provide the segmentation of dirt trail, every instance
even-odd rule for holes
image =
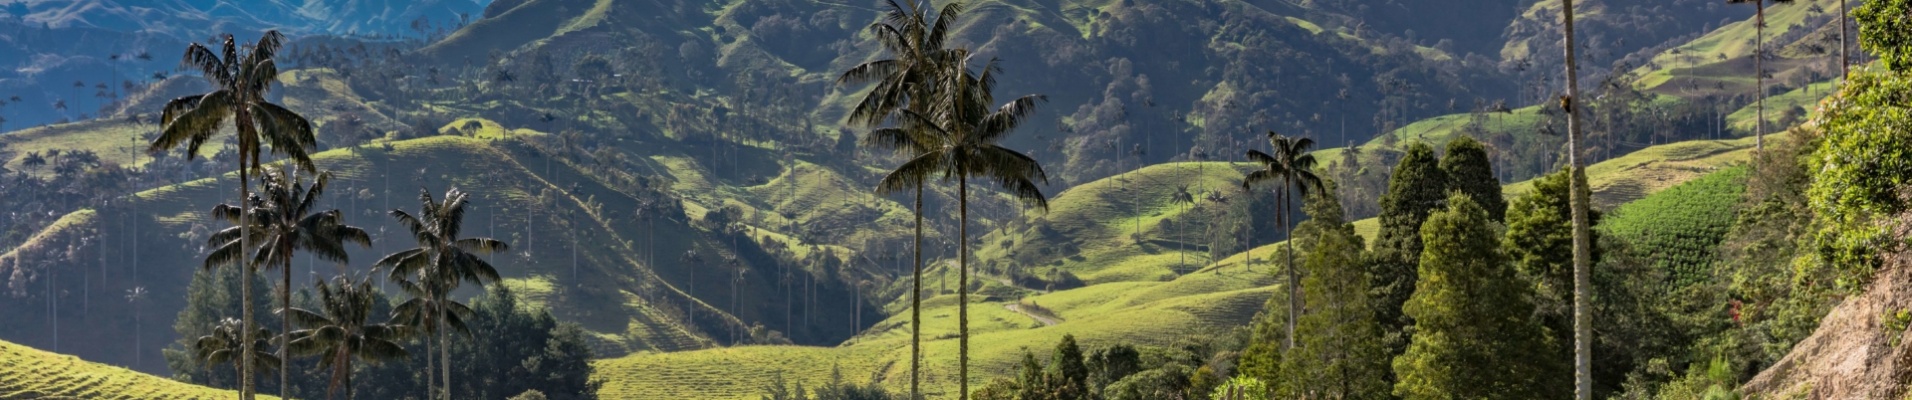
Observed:
[[[1045,326],[1054,326],[1062,321],[1053,318],[1047,317],[1023,310],[1018,304],[1013,303],[1003,305],[1005,309],[1027,316],[1037,321]]]

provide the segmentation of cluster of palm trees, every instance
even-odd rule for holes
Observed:
[[[311,125],[306,118],[264,99],[278,73],[273,59],[284,38],[275,31],[242,48],[227,34],[219,53],[198,43],[188,47],[182,64],[201,72],[215,87],[210,93],[179,98],[167,103],[162,118],[163,129],[148,150],[159,153],[184,145],[189,158],[198,155],[198,148],[230,122],[237,137],[240,168],[240,203],[216,206],[211,215],[235,224],[210,236],[205,268],[238,267],[245,275],[272,268],[280,269],[279,304],[282,323],[278,335],[254,324],[251,279],[241,279],[241,318],[227,320],[195,342],[196,355],[209,364],[231,362],[239,372],[240,396],[249,399],[254,395],[253,375],[260,369],[279,369],[281,398],[290,386],[287,363],[292,356],[323,356],[321,364],[332,371],[332,390],[348,385],[352,361],[377,362],[406,356],[401,340],[424,338],[428,355],[436,339],[443,377],[429,377],[428,390],[444,385],[426,396],[450,398],[448,334],[452,331],[468,332],[463,321],[472,311],[448,296],[466,281],[482,285],[500,278],[494,268],[479,255],[506,250],[506,244],[495,239],[459,237],[468,195],[453,187],[441,201],[421,192],[419,214],[393,210],[390,214],[411,232],[417,247],[387,255],[372,267],[387,274],[411,299],[397,306],[389,323],[372,322],[371,309],[379,295],[369,279],[343,275],[317,285],[319,310],[290,308],[290,268],[296,252],[343,264],[348,263],[347,243],[370,247],[370,238],[364,230],[344,223],[341,211],[316,209],[332,177],[314,166],[307,152],[316,146]],[[270,165],[261,162],[262,142],[286,160]],[[262,172],[260,193],[252,193],[251,176]],[[276,353],[265,352],[271,341],[276,343]],[[308,187],[301,173],[315,176]]]
[[[967,398],[969,380],[968,299],[970,290],[967,230],[969,179],[978,178],[993,181],[1014,196],[1046,210],[1047,202],[1037,183],[1047,181],[1047,175],[1035,159],[998,144],[1033,113],[1036,103],[1045,99],[1039,95],[1024,96],[996,106],[993,92],[999,70],[995,59],[984,63],[980,70],[970,69],[976,55],[967,48],[949,46],[950,37],[965,6],[955,1],[935,11],[922,0],[888,1],[885,19],[869,26],[868,31],[891,57],[860,64],[844,72],[837,81],[845,85],[872,84],[873,88],[857,103],[849,118],[849,123],[873,129],[862,141],[863,145],[891,149],[909,159],[880,180],[875,190],[882,194],[913,190],[916,221],[915,256],[911,293],[911,399],[921,397],[922,199],[924,186],[934,178],[957,183],[959,210],[959,334],[959,398]]]

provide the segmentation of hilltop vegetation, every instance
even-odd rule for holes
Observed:
[[[924,335],[927,393],[941,398],[1000,377],[1035,380],[985,388],[985,394],[1046,387],[1119,397],[1206,396],[1215,388],[1259,388],[1302,396],[1312,368],[1366,368],[1363,393],[1558,396],[1555,365],[1509,365],[1535,380],[1457,385],[1432,366],[1467,357],[1501,363],[1489,348],[1447,347],[1440,334],[1483,335],[1529,354],[1569,354],[1568,304],[1557,253],[1519,248],[1517,235],[1560,240],[1550,208],[1526,210],[1540,228],[1506,221],[1503,198],[1557,200],[1565,190],[1540,176],[1561,170],[1566,121],[1557,98],[1557,1],[1430,2],[1103,0],[981,0],[953,29],[953,42],[1002,61],[1001,93],[1046,93],[1049,98],[1004,145],[1046,166],[1049,208],[1036,211],[981,180],[963,197],[950,177],[930,178],[924,195],[925,329],[911,333],[909,299],[913,225],[908,196],[880,197],[869,189],[912,155],[876,150],[843,118],[867,88],[836,84],[845,68],[885,56],[865,25],[881,17],[863,4],[800,1],[496,0],[473,22],[422,27],[416,40],[303,37],[283,53],[274,100],[316,122],[315,163],[335,179],[321,206],[370,231],[373,245],[340,264],[300,255],[291,262],[296,288],[338,271],[358,272],[413,239],[387,212],[454,187],[473,194],[463,233],[509,242],[510,252],[484,255],[502,276],[490,293],[465,288],[453,297],[522,307],[566,364],[520,366],[591,389],[550,395],[650,398],[757,398],[769,384],[840,382],[898,391],[910,380],[910,335]],[[1583,1],[1591,91],[1582,100],[1593,204],[1606,213],[1596,261],[1602,359],[1594,366],[1600,394],[1675,397],[1737,385],[1808,335],[1840,291],[1862,289],[1891,256],[1857,244],[1890,244],[1891,192],[1896,163],[1816,165],[1837,149],[1889,152],[1893,136],[1835,136],[1865,124],[1900,124],[1867,111],[1895,107],[1891,72],[1871,71],[1866,93],[1833,79],[1826,0],[1769,8],[1766,149],[1754,153],[1749,9],[1704,1]],[[226,383],[177,360],[216,319],[183,314],[212,232],[227,227],[208,210],[236,199],[235,147],[220,135],[197,155],[144,153],[165,100],[209,89],[184,76],[154,78],[96,98],[99,113],[1,134],[0,225],[0,339],[199,382]],[[1244,150],[1264,148],[1260,132],[1321,139],[1320,169],[1331,199],[1335,219],[1291,232],[1277,218],[1329,211],[1279,205],[1267,186],[1244,190]],[[1140,367],[1093,378],[1067,371],[1068,354],[1034,360],[1055,347],[1138,353]],[[453,339],[462,369],[530,353],[486,353],[478,340]],[[1288,358],[1356,345],[1358,367]],[[955,380],[962,330],[968,331],[973,379]],[[458,394],[515,395],[520,386],[466,384]],[[1297,319],[1303,332],[1362,332],[1325,338],[1291,336],[1277,325]],[[70,391],[65,381],[35,378],[16,391]],[[422,374],[359,385],[412,390]],[[963,288],[957,250],[967,246],[973,283]],[[429,357],[414,357],[376,371],[423,368]],[[123,294],[137,287],[149,294],[132,308]],[[1311,299],[1290,316],[1287,293]],[[324,15],[356,15],[361,9],[336,4]],[[1473,144],[1462,158],[1432,150]],[[1808,208],[1807,195],[1845,199]],[[1469,323],[1514,314],[1495,328]],[[154,357],[169,342],[175,363]],[[1808,177],[1806,165],[1839,174]],[[15,106],[0,117],[41,110]]]

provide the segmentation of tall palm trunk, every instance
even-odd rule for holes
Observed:
[[[915,226],[914,251],[915,263],[913,273],[912,289],[911,328],[912,339],[911,350],[911,395],[910,400],[922,400],[920,386],[921,378],[920,374],[921,360],[921,330],[922,272],[922,208],[923,190],[922,185],[919,181],[916,186],[916,194],[914,202]]]
[[[1286,262],[1289,298],[1289,313],[1286,323],[1287,336],[1286,341],[1286,350],[1295,348],[1296,322],[1301,312],[1302,305],[1299,291],[1300,281],[1294,263],[1295,254],[1294,245],[1295,239],[1291,222],[1292,195],[1288,190],[1295,185],[1292,178],[1284,179],[1285,183],[1280,192],[1282,208],[1281,212],[1277,214],[1277,218],[1282,222],[1287,237],[1286,242],[1287,253]]]
[[[248,155],[242,152],[240,156],[241,198],[240,197],[241,210],[239,222],[240,242],[240,254],[242,315],[240,373],[241,397],[246,400],[252,400],[254,388],[253,370],[254,366],[254,328],[253,330],[252,272],[249,254],[244,250],[249,248],[248,222],[252,206],[249,200],[249,174],[247,162]],[[238,121],[250,121],[249,113],[239,113]],[[250,135],[241,134],[241,142],[247,141]],[[249,125],[245,123],[238,123],[241,128]],[[246,143],[241,143],[241,149],[246,149]],[[249,157],[256,158],[256,154]]]
[[[1840,51],[1841,79],[1849,79],[1849,64],[1850,64],[1848,31],[1849,5],[1849,0],[1840,0],[1840,15],[1838,19],[1840,33],[1838,35],[1841,47]]]
[[[439,338],[439,350],[441,358],[439,365],[443,374],[443,399],[450,400],[452,397],[451,393],[453,389],[449,365],[449,354],[448,349],[450,345],[447,333],[448,327],[442,326],[448,319],[448,313],[447,304],[448,294],[441,291],[438,310],[440,314],[438,334]]]
[[[1763,63],[1764,56],[1763,37],[1765,0],[1755,0],[1756,14],[1756,27],[1755,48],[1753,54],[1755,61],[1755,69],[1756,121],[1756,148],[1756,152],[1763,152],[1763,138],[1765,121],[1763,103],[1766,96],[1763,80],[1764,76]]]
[[[437,377],[432,371],[436,370],[435,360],[432,356],[434,344],[434,338],[428,333],[423,339],[424,344],[427,348],[424,354],[427,362],[427,369],[425,370],[427,379],[426,394],[423,398],[428,400],[436,397],[435,390]],[[432,326],[428,321],[427,326]]]
[[[280,248],[281,257],[280,264],[282,275],[282,280],[278,291],[280,303],[279,313],[281,321],[281,327],[276,355],[280,360],[279,374],[280,378],[280,399],[289,399],[289,370],[288,343],[290,339],[289,308],[290,269],[292,260],[290,244],[286,244]]]
[[[1575,400],[1591,400],[1591,336],[1590,281],[1591,247],[1588,220],[1589,193],[1583,160],[1579,153],[1582,147],[1581,126],[1578,107],[1574,105],[1578,94],[1578,67],[1576,58],[1573,0],[1563,0],[1563,19],[1567,83],[1566,96],[1562,104],[1566,109],[1568,124],[1568,155],[1571,172],[1570,201],[1573,250],[1573,307]]]
[[[958,173],[959,185],[959,294],[959,381],[960,399],[967,400],[969,395],[968,387],[969,383],[969,329],[968,306],[969,277],[967,243],[967,181],[968,173],[966,169]]]

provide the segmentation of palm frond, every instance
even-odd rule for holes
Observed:
[[[162,115],[162,128],[160,134],[148,147],[148,152],[164,152],[185,143],[188,147],[186,156],[190,159],[197,156],[199,148],[218,130],[220,125],[230,116],[233,100],[232,93],[224,90],[218,90],[204,95],[183,97],[169,101]]]
[[[252,105],[251,114],[254,121],[260,129],[261,138],[278,154],[285,155],[306,171],[317,171],[307,152],[316,149],[316,141],[311,123],[306,118],[280,106],[262,101]]]
[[[197,70],[216,88],[226,87],[232,80],[231,73],[226,67],[226,63],[218,55],[204,45],[198,43],[194,43],[189,45],[182,56],[180,67],[184,69]]]
[[[888,194],[914,188],[930,179],[930,177],[939,174],[947,176],[949,171],[949,153],[945,151],[932,151],[913,158],[886,175],[877,185],[876,190],[877,194]]]

